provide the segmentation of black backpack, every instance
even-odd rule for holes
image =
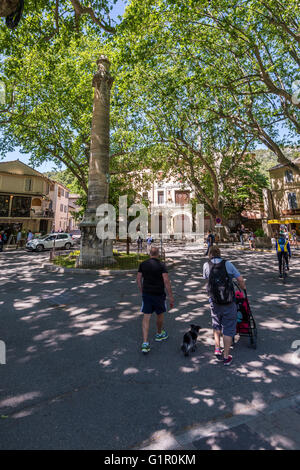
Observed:
[[[231,278],[227,272],[226,267],[226,261],[222,260],[221,262],[215,264],[210,261],[209,264],[210,274],[209,274],[207,290],[209,296],[215,304],[225,305],[233,302],[235,297],[233,283]]]

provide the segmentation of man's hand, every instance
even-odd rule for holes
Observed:
[[[241,289],[246,290],[246,286],[245,281],[241,275],[240,277],[236,278],[239,286]]]
[[[137,275],[137,284],[140,291],[142,294],[142,273],[139,272]]]
[[[171,310],[174,306],[174,299],[173,295],[170,281],[167,273],[164,273],[162,274],[163,278],[165,287],[167,291],[170,303],[170,308]]]

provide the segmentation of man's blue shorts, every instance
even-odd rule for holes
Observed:
[[[231,303],[227,305],[219,305],[211,301],[210,302],[211,313],[212,321],[212,326],[214,330],[222,331],[223,335],[231,337],[234,337],[236,333],[237,315],[237,306],[235,302]]]
[[[166,312],[167,308],[166,300],[166,296],[165,294],[161,295],[155,295],[143,293],[142,296],[142,300],[143,300],[142,304],[141,311],[146,314],[152,314],[154,311],[158,315]]]

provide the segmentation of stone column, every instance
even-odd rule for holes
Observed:
[[[91,136],[91,149],[89,167],[88,192],[88,200],[87,209],[80,225],[81,231],[81,250],[78,265],[79,267],[96,268],[113,263],[112,240],[101,240],[97,237],[96,230],[99,219],[96,215],[97,206],[108,202],[109,178],[109,151],[110,147],[109,140],[110,100],[110,92],[113,81],[109,71],[110,63],[106,57],[101,56],[97,62],[98,69],[93,78],[94,96],[92,125]]]
[[[6,17],[10,15],[16,11],[18,7],[19,3],[19,0],[0,0],[0,17]]]

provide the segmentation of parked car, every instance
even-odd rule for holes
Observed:
[[[30,251],[36,251],[40,252],[44,250],[53,248],[54,244],[56,249],[69,249],[75,244],[70,234],[66,233],[51,233],[44,236],[37,238],[33,239],[26,244],[26,249]]]
[[[71,231],[71,234],[72,238],[75,242],[79,242],[81,238],[81,230],[79,229],[75,229]]]

